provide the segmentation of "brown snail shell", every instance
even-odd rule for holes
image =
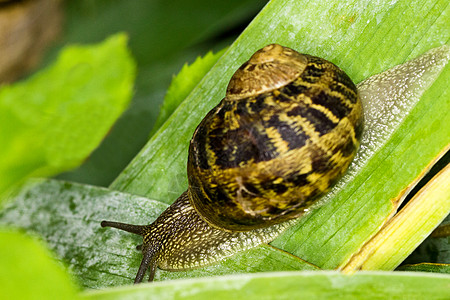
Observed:
[[[355,85],[343,71],[328,61],[312,56],[300,54],[291,49],[272,44],[258,51],[236,71],[229,84],[226,97],[205,117],[197,128],[191,141],[188,160],[189,192],[191,203],[203,218],[213,226],[226,230],[243,231],[264,227],[298,217],[319,197],[324,194],[345,171],[353,158],[359,145],[362,125],[362,111]]]

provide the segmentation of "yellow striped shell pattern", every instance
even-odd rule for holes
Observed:
[[[207,222],[216,227],[240,231],[264,227],[298,217],[320,196],[324,194],[345,171],[356,153],[362,129],[362,108],[355,85],[345,73],[333,64],[321,58],[300,54],[294,50],[273,44],[258,51],[235,73],[229,84],[226,96],[200,123],[191,141],[188,165],[190,199],[193,206]]]

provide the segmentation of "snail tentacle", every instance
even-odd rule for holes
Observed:
[[[146,225],[136,225],[123,223],[119,222],[109,221],[102,221],[101,223],[101,227],[110,227],[115,228],[142,236],[145,232]]]

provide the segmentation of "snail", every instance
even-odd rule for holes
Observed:
[[[149,269],[149,281],[153,280],[157,267],[168,270],[186,270],[211,264],[235,253],[271,241],[297,218],[303,215],[345,172],[358,149],[363,126],[362,106],[356,87],[349,77],[339,68],[330,62],[320,58],[300,53],[277,44],[271,44],[259,50],[234,73],[227,88],[225,98],[207,114],[196,129],[190,142],[187,168],[189,188],[150,225],[136,225],[107,221],[101,223],[101,227],[113,227],[143,236],[142,252],[143,258],[134,283],[140,283]]]

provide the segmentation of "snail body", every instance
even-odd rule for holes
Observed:
[[[151,281],[157,267],[169,270],[184,270],[207,265],[232,255],[237,251],[248,249],[272,240],[289,225],[289,221],[302,215],[343,175],[356,153],[362,131],[362,108],[355,85],[345,73],[332,63],[320,58],[299,53],[291,49],[272,43],[258,51],[236,71],[230,81],[225,98],[207,114],[195,131],[190,143],[188,161],[188,175],[189,187],[153,224],[142,226],[103,221],[101,225],[118,228],[143,236],[143,259],[134,283],[141,282],[148,268]]]

